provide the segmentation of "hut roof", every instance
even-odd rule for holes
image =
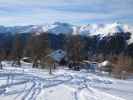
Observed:
[[[90,63],[93,64],[91,63],[96,64],[99,62],[93,62],[88,60],[84,60],[83,63],[88,63],[88,64]]]
[[[66,54],[63,50],[59,49],[60,50],[57,50],[48,55],[50,57],[54,60],[58,62],[59,62],[64,58]]]

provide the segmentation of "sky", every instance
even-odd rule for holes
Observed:
[[[13,25],[36,25],[58,22],[65,22],[73,24],[89,24],[96,23],[100,24],[109,23],[118,22],[126,24],[130,24],[133,25],[133,0],[0,0],[0,25],[12,26]]]

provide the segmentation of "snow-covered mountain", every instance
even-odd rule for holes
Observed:
[[[127,33],[128,32],[132,33],[131,34],[130,39],[127,41],[129,45],[130,44],[133,43],[133,27],[125,24],[120,24],[122,23],[114,22],[116,23],[108,24],[90,24],[77,27],[74,28],[74,34],[78,34],[86,36],[95,36],[99,35],[102,40],[103,37],[114,36],[116,34],[123,33],[123,35]]]
[[[133,30],[132,31],[133,27],[132,28],[125,24],[115,23],[112,24],[99,24],[85,25],[81,26],[79,32],[81,35],[88,35],[86,36],[91,35],[91,36],[94,35],[109,36],[116,34],[114,33],[118,33],[125,32],[123,33],[130,32],[131,32],[132,34]]]
[[[56,34],[69,34],[73,33],[73,34],[90,35],[96,35],[100,34],[107,35],[110,33],[110,34],[120,32],[133,32],[133,27],[131,27],[127,25],[118,23],[106,24],[90,24],[86,25],[76,26],[66,23],[54,22],[56,23],[44,25],[36,25],[20,26],[16,26],[10,27],[0,26],[0,33],[4,33],[9,32],[13,33],[18,32],[18,33],[35,32],[48,32]]]
[[[65,23],[56,22],[50,25],[44,26],[43,25],[42,30],[43,32],[47,32],[57,34],[55,35],[62,34],[72,34],[73,32],[73,25],[72,25]]]
[[[81,35],[88,36],[100,35],[102,37],[115,35],[113,34],[118,33],[124,32],[123,33],[129,32],[132,33],[131,38],[129,41],[130,43],[133,39],[133,27],[129,26],[125,24],[122,24],[117,22],[110,24],[90,24],[86,25],[76,26],[66,23],[54,22],[56,23],[44,25],[36,25],[22,26],[18,26],[10,27],[0,26],[0,33],[36,33],[47,32],[52,33],[57,35],[60,34],[73,34],[73,35],[77,34]]]
[[[65,44],[66,46],[65,39],[66,40],[76,34],[82,35],[81,41],[82,40],[84,39],[85,46],[86,45],[90,44],[89,45],[87,49],[95,53],[96,52],[102,52],[119,53],[125,50],[127,52],[133,51],[132,49],[133,41],[133,27],[132,27],[128,25],[118,23],[108,24],[95,24],[81,25],[79,26],[73,25],[66,23],[62,23],[56,22],[56,23],[44,25],[38,25],[20,26],[10,27],[0,26],[0,48],[11,49],[12,45],[12,43],[16,35],[14,34],[17,33],[21,33],[20,36],[20,40],[21,38],[25,46],[27,42],[27,41],[31,35],[39,38],[44,35],[41,33],[45,33],[46,32],[50,33],[48,37],[49,41],[49,44],[51,48],[56,50],[64,48]],[[60,34],[66,34],[64,35],[58,35]],[[65,35],[69,35],[67,36],[65,38]],[[59,55],[59,60],[61,56]],[[112,45],[112,44],[116,44],[117,45]],[[26,34],[21,34],[24,33]],[[109,47],[107,46],[110,45]],[[128,33],[129,32],[131,33]],[[132,55],[132,52],[131,53]]]
[[[65,23],[55,22],[55,23],[47,25],[35,25],[21,26],[16,26],[10,27],[0,26],[0,33],[36,33],[41,32],[39,33],[43,32],[47,32],[57,34],[55,35],[62,34],[72,34],[73,33],[73,29],[72,25]]]
[[[33,32],[36,30],[37,31],[39,27],[37,26],[36,28],[34,25],[30,25],[28,26],[14,26],[10,27],[0,26],[0,33],[20,33]]]

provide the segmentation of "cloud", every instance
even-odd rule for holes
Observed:
[[[56,21],[58,21],[69,22],[73,24],[100,23],[109,23],[115,21],[120,21],[124,23],[133,24],[133,13],[132,9],[133,9],[132,3],[133,5],[133,0],[109,0],[111,1],[103,0],[0,0],[0,24],[7,25],[18,25],[35,24],[39,24],[50,23]]]

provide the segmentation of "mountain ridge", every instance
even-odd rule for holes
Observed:
[[[86,34],[89,33],[93,34],[96,33],[100,32],[103,33],[109,33],[124,32],[129,32],[133,31],[133,27],[130,26],[126,24],[122,24],[117,22],[110,24],[96,24],[80,25],[73,25],[66,23],[56,22],[52,24],[38,25],[33,25],[17,26],[6,26],[0,25],[0,33],[3,32],[21,32],[19,33],[28,32],[48,32],[46,31],[57,34],[66,33],[73,33],[74,29],[72,28],[80,28],[79,30],[79,34],[86,33]]]
[[[61,34],[70,35],[74,35],[78,34],[76,35],[89,36],[96,36],[98,35],[102,38],[108,36],[112,36],[116,34],[117,33],[124,33],[122,34],[129,32],[131,33],[131,37],[128,41],[129,43],[133,43],[133,27],[126,24],[122,24],[117,22],[110,24],[96,24],[80,25],[78,26],[69,24],[67,23],[56,22],[52,24],[40,25],[35,25],[19,26],[7,26],[9,27],[4,26],[0,26],[0,33],[13,33],[11,34],[20,33],[35,33],[37,35],[39,33],[47,32],[50,33],[57,35]]]

